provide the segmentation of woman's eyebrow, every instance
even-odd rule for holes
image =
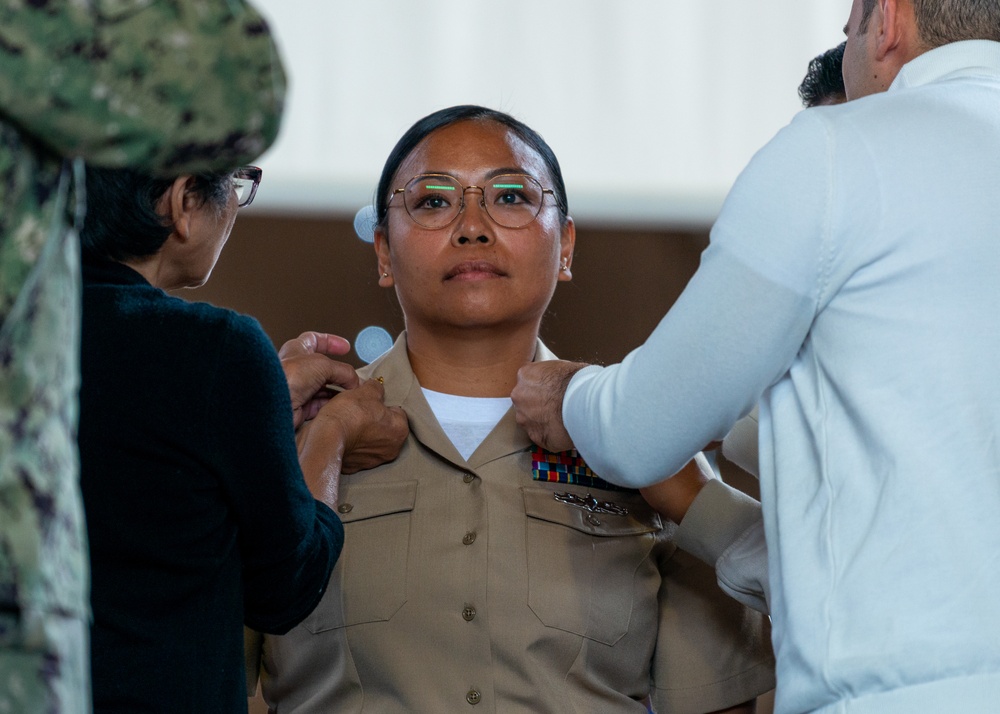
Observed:
[[[491,170],[486,174],[486,178],[489,179],[499,175],[512,174],[522,174],[529,175],[531,174],[522,167],[505,167]]]

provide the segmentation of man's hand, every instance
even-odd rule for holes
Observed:
[[[573,448],[572,439],[566,430],[562,418],[562,404],[566,389],[573,375],[587,365],[583,363],[553,360],[531,363],[519,369],[517,383],[511,395],[514,406],[516,421],[525,431],[533,442],[551,451],[558,452]]]
[[[360,381],[353,367],[345,363],[332,360],[329,356],[347,354],[350,349],[349,341],[336,335],[314,332],[304,332],[298,337],[285,343],[278,352],[290,390],[295,428],[299,427],[303,422],[315,417],[325,403],[336,393],[325,387],[329,384],[336,385],[344,389],[353,389],[359,385]]]
[[[379,380],[366,380],[356,388],[339,393],[319,410],[315,417],[300,429],[297,436],[300,462],[308,486],[314,497],[332,506],[337,504],[340,473],[352,473],[377,466],[396,459],[409,432],[408,422],[405,414],[400,407],[385,407],[384,402],[384,389]]]

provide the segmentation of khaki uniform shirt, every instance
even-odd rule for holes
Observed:
[[[435,419],[408,364],[404,334],[387,354],[362,371],[363,375],[384,377],[387,404],[405,408],[412,431],[397,460],[378,468],[341,479],[339,513],[345,525],[345,547],[326,594],[313,614],[286,636],[264,637],[261,680],[264,697],[280,713],[527,712],[645,713],[648,694],[659,712],[705,712],[744,702],[774,686],[767,619],[722,595],[711,569],[675,548],[670,538],[674,528],[646,505],[638,492],[533,480],[533,447],[509,411],[467,462],[460,456]],[[539,342],[537,359],[554,358]]]
[[[129,166],[174,175],[204,169],[231,169],[259,155],[276,136],[285,90],[284,77],[271,37],[260,15],[240,2],[206,3],[189,0],[99,0],[39,3],[0,0],[0,712],[59,714],[90,711],[87,623],[88,566],[75,441],[79,374],[80,271],[76,230],[83,219],[82,161],[104,166]]]

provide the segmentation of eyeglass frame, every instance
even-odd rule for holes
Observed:
[[[231,178],[234,180],[248,180],[252,182],[249,195],[246,199],[238,204],[238,208],[246,207],[253,201],[262,178],[262,169],[256,166],[248,165],[237,168],[233,173]]]
[[[473,184],[466,186],[455,176],[445,173],[428,173],[416,174],[404,183],[403,187],[394,189],[386,202],[386,209],[393,207],[392,200],[397,194],[403,193],[416,179],[424,177],[445,177],[455,182],[461,189],[461,201],[459,210],[449,222],[441,226],[435,227],[426,226],[415,218],[411,213],[404,198],[403,206],[410,219],[419,226],[428,230],[441,230],[447,228],[460,218],[466,207],[465,194],[469,189],[477,189],[481,192],[480,205],[490,219],[500,227],[515,230],[527,227],[533,223],[546,205],[544,201],[545,194],[551,195],[555,201],[555,207],[561,208],[561,204],[553,188],[544,188],[539,180],[529,174],[521,172],[501,172],[488,179],[493,180],[502,176],[523,176],[535,182],[541,190],[542,196],[537,211],[529,221],[519,226],[505,226],[497,221],[495,217],[491,214],[485,202],[485,187]]]

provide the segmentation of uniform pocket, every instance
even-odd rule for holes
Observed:
[[[409,545],[411,515],[416,498],[417,480],[396,483],[341,485],[340,502],[337,510],[345,528],[345,544],[323,599],[313,613],[301,624],[312,633],[363,623],[389,620],[406,601],[406,574]]]
[[[608,503],[585,503],[585,498],[576,499],[577,505],[556,500],[557,494],[570,493],[585,497],[585,492],[546,488],[523,488],[526,522],[529,606],[544,625],[573,633],[611,646],[627,633],[633,609],[636,589],[634,581],[638,569],[649,556],[662,525],[661,517],[636,494],[598,492],[597,500]]]

